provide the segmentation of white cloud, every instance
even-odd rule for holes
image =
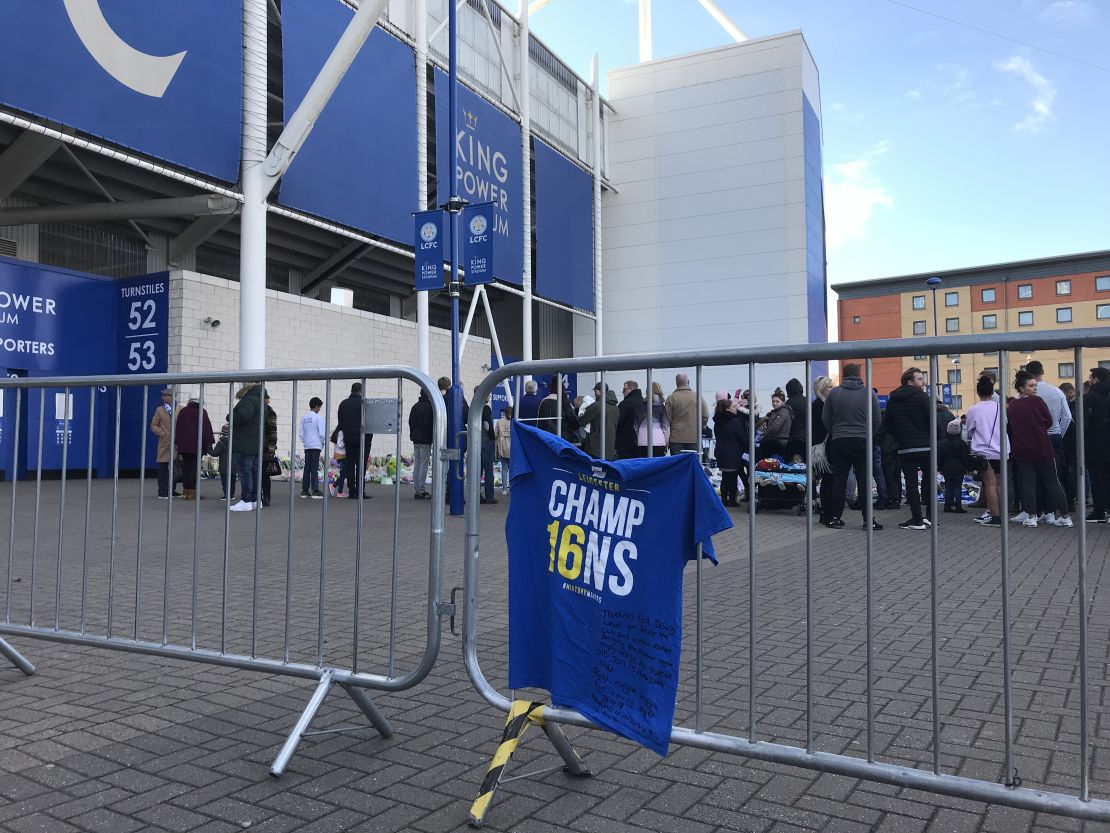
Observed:
[[[1053,118],[1053,106],[1056,95],[1055,85],[1037,70],[1028,59],[1022,56],[1014,55],[1005,61],[996,63],[996,69],[1016,75],[1026,81],[1032,89],[1033,97],[1030,102],[1031,112],[1021,121],[1014,125],[1014,129],[1019,131],[1038,132],[1044,128],[1046,122]]]
[[[1096,16],[1096,8],[1086,0],[1056,0],[1042,10],[1037,16],[1040,21],[1062,28],[1070,28],[1090,23]]]
[[[877,208],[881,206],[888,210],[893,207],[894,199],[881,182],[872,167],[872,157],[885,154],[890,144],[884,140],[872,150],[859,159],[833,165],[825,181],[826,239],[829,249],[836,249],[851,240],[866,239],[868,226]]]

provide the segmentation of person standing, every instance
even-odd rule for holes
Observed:
[[[1066,399],[1068,405],[1071,421],[1068,427],[1062,435],[1062,443],[1064,462],[1064,467],[1061,473],[1065,495],[1068,500],[1069,509],[1075,510],[1077,506],[1077,480],[1078,460],[1076,438],[1076,388],[1071,382],[1064,382],[1059,387]],[[1084,493],[1084,509],[1086,495]]]
[[[798,379],[792,378],[786,384],[786,403],[791,413],[790,429],[786,451],[787,463],[796,460],[803,462],[807,459],[808,451],[805,444],[807,421],[810,411],[810,407],[807,401],[802,384]]]
[[[1090,513],[1085,517],[1088,523],[1110,523],[1110,369],[1099,366],[1090,370],[1089,387],[1083,398],[1085,441],[1085,463],[1090,476],[1093,505]]]
[[[482,495],[480,499],[480,504],[494,504],[499,503],[494,495],[494,461],[496,446],[496,440],[491,406],[488,401],[482,404],[481,423],[481,457],[482,479]],[[478,388],[474,388],[476,394]]]
[[[616,454],[619,459],[629,459],[637,457],[637,438],[635,426],[636,415],[640,405],[644,400],[637,382],[633,380],[629,380],[623,383],[622,392],[622,400],[618,406],[618,418],[616,440]]]
[[[945,482],[944,501],[944,512],[965,514],[967,510],[963,508],[961,498],[964,475],[970,468],[970,452],[967,444],[961,436],[961,423],[957,420],[953,420],[947,426],[945,439],[938,447],[938,463]]]
[[[182,459],[184,496],[186,500],[198,499],[197,490],[199,457],[215,444],[215,438],[209,416],[206,410],[200,408],[199,399],[190,398],[186,406],[180,410],[177,416],[174,437],[175,446]]]
[[[434,438],[434,409],[426,391],[421,389],[418,399],[409,411],[408,422],[411,441],[414,447],[414,500],[429,500],[431,496],[427,489],[427,484]]]
[[[670,433],[670,424],[665,406],[662,388],[657,382],[652,382],[651,401],[650,411],[646,402],[641,402],[636,413],[637,457],[666,456]]]
[[[689,376],[683,372],[675,376],[676,387],[664,403],[669,417],[671,428],[669,446],[671,455],[686,451],[697,451],[702,430],[708,423],[709,416],[705,399],[701,400],[701,420],[699,426],[697,418],[697,395],[690,387]]]
[[[496,457],[500,467],[501,485],[501,493],[505,495],[509,494],[510,488],[509,480],[511,448],[511,437],[513,410],[512,406],[505,406],[502,411],[502,416],[495,425],[495,433]]]
[[[304,451],[304,467],[302,473],[302,487],[300,497],[322,499],[323,495],[319,487],[319,470],[321,455],[325,442],[325,429],[324,420],[320,412],[324,402],[318,397],[311,397],[309,404],[309,411],[302,416],[299,432]]]
[[[938,406],[938,426],[940,401],[934,406],[925,390],[924,374],[917,367],[910,367],[902,374],[900,387],[890,393],[883,421],[883,431],[893,436],[897,445],[899,465],[905,480],[907,500],[911,510],[911,518],[897,525],[904,529],[922,530],[931,525],[932,508],[936,501],[936,473],[931,470],[931,456],[930,409]],[[919,475],[923,475],[924,486],[919,486]]]
[[[986,375],[980,375],[975,388],[980,401],[968,409],[966,424],[971,453],[971,468],[978,472],[982,479],[981,498],[986,511],[974,520],[981,525],[1001,526],[999,475],[1001,466],[1000,441],[1000,404],[995,393],[992,378]]]
[[[603,397],[601,384],[599,381],[594,388],[594,401],[585,410],[580,420],[580,426],[588,430],[583,445],[583,450],[592,457],[612,460],[616,459],[616,437],[620,414],[615,394],[606,384]],[[602,409],[604,409],[605,429],[604,443],[601,438],[602,426]]]
[[[520,401],[518,413],[518,419],[530,425],[535,426],[541,400],[537,393],[537,383],[533,380],[527,380],[525,383],[525,392]]]
[[[156,460],[158,464],[157,495],[160,500],[183,496],[174,490],[171,462],[171,426],[174,420],[173,393],[172,388],[165,388],[160,392],[161,402],[155,409],[150,424],[150,431],[158,437]]]
[[[1038,527],[1040,509],[1047,510],[1043,520],[1047,525],[1070,527],[1074,525],[1068,514],[1065,497],[1056,472],[1054,449],[1047,433],[1052,424],[1052,417],[1045,402],[1037,396],[1038,381],[1028,371],[1019,371],[1016,376],[1014,386],[1020,396],[1007,407],[1008,431],[1012,458],[1016,468],[1015,475],[1020,478],[1024,510],[1010,520],[1029,528]],[[1038,500],[1040,493],[1045,496],[1046,503],[1042,505]]]
[[[369,498],[364,489],[363,474],[366,458],[370,451],[373,435],[363,431],[362,413],[363,399],[362,383],[356,382],[351,385],[351,394],[339,404],[337,415],[338,429],[343,433],[346,447],[348,497],[352,499]],[[360,440],[363,446],[360,452]]]
[[[748,443],[748,436],[737,413],[737,400],[730,398],[724,391],[718,393],[713,418],[713,429],[715,441],[715,455],[721,474],[720,496],[723,504],[727,507],[739,507],[738,494],[738,480],[742,464],[742,458]]]
[[[280,466],[276,459],[276,453],[278,441],[277,420],[276,412],[271,407],[269,394],[264,394],[264,435],[263,453],[259,469],[261,506],[266,507],[270,506],[271,500],[271,478],[280,472]]]
[[[264,390],[261,383],[247,383],[236,395],[238,401],[231,414],[232,427],[232,461],[239,478],[240,488],[240,501],[229,507],[230,511],[242,512],[254,510],[258,506],[260,479],[260,450],[264,411]]]
[[[573,442],[575,433],[579,427],[577,414],[572,402],[563,387],[563,378],[558,374],[551,377],[549,395],[542,400],[539,406],[536,426],[558,436],[569,442]]]
[[[827,504],[823,497],[821,523],[830,528],[842,528],[845,524],[841,517],[844,507],[849,470],[854,470],[858,481],[865,482],[866,473],[871,463],[871,448],[881,420],[877,395],[862,382],[860,365],[853,363],[844,364],[841,384],[830,391],[822,408],[822,420],[828,432],[829,457],[832,463],[832,484]],[[860,507],[865,525],[869,506],[865,501]],[[872,435],[868,437],[867,416],[869,407],[871,412]],[[873,519],[872,528],[879,531],[883,526]]]
[[[217,457],[222,493],[222,500],[234,499],[237,477],[236,472],[232,463],[232,457],[230,443],[230,413],[225,420],[218,439],[210,453]]]
[[[1034,360],[1028,363],[1025,369],[1037,382],[1036,395],[1046,403],[1053,424],[1048,428],[1048,436],[1054,450],[1054,461],[1058,478],[1067,498],[1068,490],[1064,487],[1068,478],[1067,474],[1068,468],[1064,452],[1064,436],[1071,424],[1072,417],[1067,398],[1061,389],[1043,380],[1044,368],[1042,362]],[[1044,506],[1046,497],[1042,492],[1038,497],[1038,504]],[[1068,505],[1070,510],[1070,499]]]

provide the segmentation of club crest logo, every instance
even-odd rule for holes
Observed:
[[[420,235],[422,240],[427,243],[433,242],[438,237],[438,230],[437,225],[433,222],[425,222],[420,229]]]
[[[488,227],[488,223],[486,217],[481,214],[476,214],[470,219],[469,226],[470,233],[475,236],[479,236],[485,233]]]

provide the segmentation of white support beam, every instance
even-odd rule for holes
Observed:
[[[652,60],[652,0],[639,0],[639,12],[638,16],[639,32],[639,60],[641,64]]]
[[[268,0],[243,0],[243,87],[241,159],[241,181],[244,198],[240,223],[240,336],[239,365],[241,369],[264,369],[266,365],[266,308],[267,198],[275,182],[266,176],[264,166],[267,158]]]
[[[62,145],[59,141],[36,132],[24,131],[0,156],[0,200],[7,198],[27,180]]]
[[[743,42],[749,39],[747,35],[738,27],[718,5],[714,0],[697,0],[701,5],[726,32],[737,42]]]
[[[531,200],[532,189],[531,172],[530,68],[530,39],[529,8],[527,0],[520,0],[519,28],[520,42],[518,48],[521,134],[522,152],[522,228],[523,232],[522,287],[523,292],[522,311],[522,360],[531,362],[533,355],[533,302],[531,229],[532,225]]]
[[[414,6],[415,20],[416,89],[417,147],[417,207],[421,210],[428,209],[428,189],[427,80],[428,50],[427,17],[427,0],[415,0]],[[417,366],[424,373],[430,373],[429,292],[416,292]]]
[[[599,56],[595,52],[591,67],[592,94],[590,99],[592,140],[593,186],[593,275],[595,326],[595,355],[600,356],[604,354],[603,330],[603,289],[601,179],[601,106]]]
[[[478,288],[481,293],[481,298],[486,318],[490,331],[492,344],[499,368],[505,364],[498,337],[496,325],[488,299],[488,295],[484,285]],[[514,401],[509,378],[505,379],[501,383],[505,392],[509,406],[514,406]]]
[[[271,189],[288,168],[296,154],[300,150],[321,113],[378,21],[389,0],[362,0],[358,9],[299,105],[290,118],[285,128],[265,160],[264,170]]]

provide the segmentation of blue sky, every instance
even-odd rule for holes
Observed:
[[[1106,149],[1110,128],[1110,58],[1103,49],[1110,36],[1110,2],[1098,0],[904,0],[909,5],[968,24],[964,27],[905,7],[900,0],[777,0],[773,3],[719,0],[719,5],[752,38],[801,28],[818,66],[822,85],[829,283],[834,283],[1110,248],[1110,166]],[[599,52],[602,72],[638,62],[637,5],[629,0],[553,0],[531,17],[533,32],[587,79],[592,53]],[[696,0],[655,0],[653,49],[656,59],[731,42]],[[1017,40],[1105,68],[1094,67],[1013,42]],[[993,36],[967,27],[988,29],[1013,40]]]

